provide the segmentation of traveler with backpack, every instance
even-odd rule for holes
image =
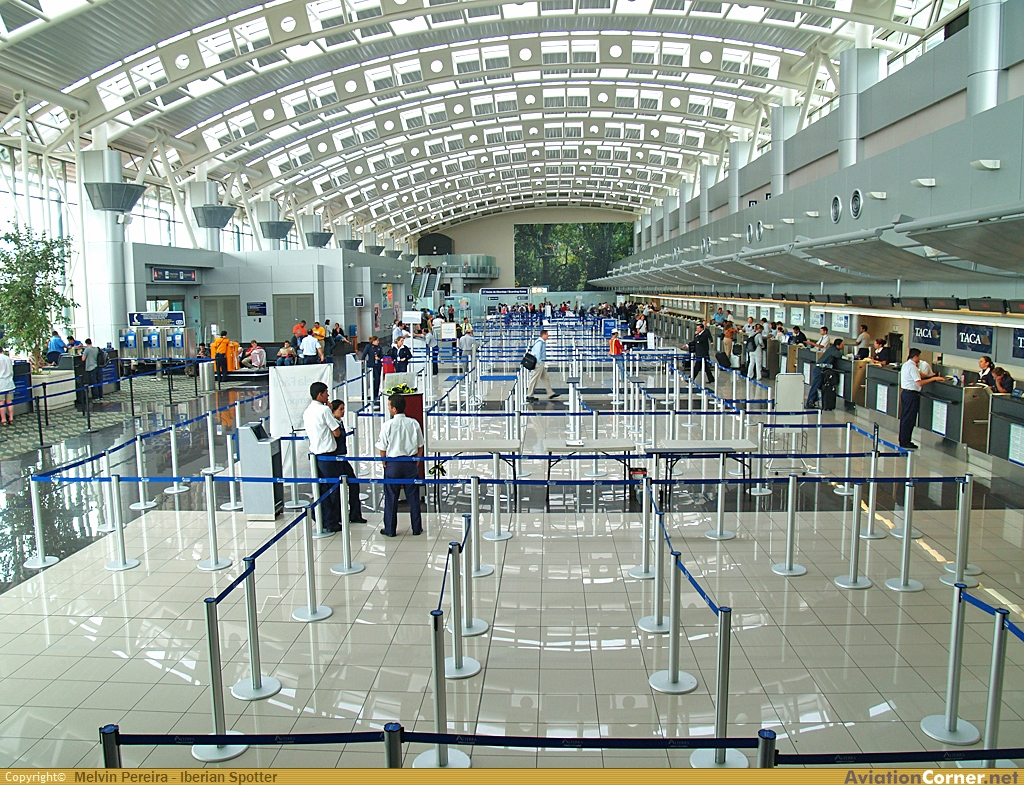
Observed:
[[[823,383],[825,371],[834,369],[834,363],[843,357],[843,338],[836,338],[830,347],[826,349],[818,359],[812,373],[812,380],[806,403],[806,408],[818,408],[818,399]]]

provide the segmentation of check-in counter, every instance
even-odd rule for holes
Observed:
[[[869,365],[866,370],[865,407],[894,418],[898,418],[900,377],[899,367],[874,365]]]
[[[837,398],[845,401],[852,402],[853,380],[853,369],[854,365],[853,361],[844,357],[835,363],[834,370],[839,374],[837,389]]]
[[[922,386],[918,427],[953,441],[961,442],[973,449],[984,451],[988,442],[990,390],[987,386],[975,386],[961,387],[945,382],[936,381]]]
[[[779,341],[774,339],[770,339],[766,341],[765,360],[765,368],[769,374],[769,378],[774,379],[782,370],[783,357],[785,356],[786,346]]]
[[[1024,465],[1024,399],[1005,394],[990,394],[990,423],[987,453],[1019,465]]]
[[[819,354],[811,349],[801,346],[797,347],[796,366],[794,372],[802,374],[806,385],[811,385],[813,378],[813,374]]]
[[[858,406],[866,407],[866,379],[867,369],[871,364],[869,360],[865,359],[856,359],[849,362],[852,368],[849,383],[848,394],[845,396],[847,400]]]
[[[787,347],[786,373],[798,373],[798,357],[801,346],[797,344],[788,344]]]

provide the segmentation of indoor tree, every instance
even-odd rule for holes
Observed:
[[[41,365],[45,347],[59,315],[76,305],[64,292],[64,282],[71,251],[70,238],[51,238],[44,233],[37,235],[29,228],[16,225],[0,237],[0,320],[3,324],[5,346],[30,357],[35,369]]]

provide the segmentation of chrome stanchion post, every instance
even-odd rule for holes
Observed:
[[[482,534],[483,539],[495,542],[511,539],[513,535],[511,531],[503,531],[501,527],[500,514],[500,479],[501,473],[499,453],[492,453],[492,472],[494,479],[494,484],[492,488],[492,503],[493,509],[492,516],[493,530]],[[476,504],[473,516],[478,526],[480,521],[479,504],[479,478],[475,477],[471,481],[471,494],[475,494]],[[494,569],[488,566],[485,572],[479,573],[478,578],[492,573]],[[479,554],[478,550],[473,559],[479,564]],[[476,484],[475,491],[472,483]],[[475,569],[473,574],[477,574]]]
[[[664,575],[665,553],[665,539],[664,534],[661,530],[663,522],[663,513],[659,512],[654,539],[655,545],[655,569],[653,607],[653,614],[642,618],[636,623],[639,629],[652,634],[664,634],[669,632],[670,627],[664,616]],[[647,545],[645,536],[644,546],[646,551]]]
[[[332,574],[341,575],[359,574],[366,569],[364,564],[352,561],[352,551],[350,535],[351,524],[348,504],[349,484],[349,478],[344,475],[340,479],[339,495],[341,500],[340,512],[341,518],[341,534],[343,549],[343,559],[341,563],[333,565],[330,570]]]
[[[188,491],[188,483],[180,480],[179,458],[178,454],[177,427],[176,423],[172,423],[170,429],[170,441],[172,473],[174,480],[173,484],[163,490],[164,495],[176,495],[184,493]]]
[[[303,509],[305,505],[299,500],[299,485],[297,481],[298,473],[298,459],[294,429],[292,429],[288,442],[288,446],[292,467],[293,482],[289,484],[291,499],[285,502],[284,507],[287,510]],[[320,493],[315,493],[314,500]],[[314,489],[314,493],[318,489]]]
[[[670,620],[668,670],[655,672],[649,678],[649,685],[656,691],[668,694],[683,694],[691,692],[697,688],[697,680],[693,675],[680,671],[679,654],[681,619],[681,587],[682,573],[677,562],[680,555],[678,551],[672,551],[670,557]]]
[[[281,682],[275,678],[262,676],[258,627],[255,570],[255,559],[246,556],[243,560],[247,572],[244,583],[248,647],[250,659],[251,677],[239,680],[231,689],[231,694],[237,699],[245,701],[261,700],[277,694],[282,688]]]
[[[843,484],[834,488],[834,493],[843,496],[851,496],[853,492],[849,478],[851,477],[852,467],[851,469],[852,461],[850,455],[852,451],[852,423],[847,423],[845,445],[844,475],[845,479]]]
[[[210,410],[207,415],[207,436],[208,440],[209,466],[202,470],[202,474],[218,474],[225,468],[216,464],[216,450],[215,446],[216,428],[214,421],[215,413]]]
[[[642,564],[638,567],[634,566],[627,572],[631,577],[641,580],[646,580],[655,578],[656,573],[651,570],[650,559],[650,535],[652,502],[650,480],[645,475],[641,484],[641,518],[642,522],[641,541],[641,552]]]
[[[930,737],[943,743],[961,746],[975,744],[982,736],[976,727],[958,717],[964,630],[964,604],[962,594],[966,587],[962,584],[955,584],[954,589],[951,629],[950,653],[948,666],[945,715],[929,715],[921,721],[921,730]]]
[[[122,761],[120,749],[119,730],[119,725],[109,725],[103,726],[99,729],[103,764],[103,768],[122,768]]]
[[[760,729],[758,735],[758,742],[756,764],[756,768],[775,768],[776,744],[776,733],[769,729]]]
[[[850,543],[850,566],[848,575],[835,578],[834,583],[841,588],[850,589],[866,589],[872,586],[872,581],[866,577],[859,574],[860,551],[861,509],[862,491],[863,483],[858,481],[854,485],[854,491],[852,499],[852,521]]]
[[[219,557],[219,553],[214,486],[214,479],[212,475],[206,475],[204,479],[206,502],[210,554],[209,558],[198,563],[197,568],[203,571],[217,571],[225,569],[231,566],[233,560]]]
[[[462,623],[462,637],[473,637],[483,634],[489,629],[489,625],[486,621],[474,617],[474,594],[473,590],[474,572],[472,562],[472,555],[475,543],[473,527],[472,514],[463,514],[464,522],[464,534],[470,545],[470,557],[462,560],[463,571],[464,591],[463,614],[461,618],[454,621]]]
[[[303,518],[303,537],[307,600],[307,605],[297,608],[292,614],[293,619],[305,622],[315,622],[328,618],[333,614],[333,610],[328,606],[317,604],[316,589],[312,524],[308,513]]]
[[[102,511],[101,522],[97,525],[96,530],[100,533],[109,533],[115,531],[115,527],[109,483],[101,483],[101,492],[105,509]],[[112,475],[109,452],[104,451],[101,456],[102,476],[109,479]]]
[[[885,533],[875,529],[875,522],[877,515],[878,477],[879,455],[877,441],[873,446],[870,462],[870,480],[868,490],[868,519],[866,530],[860,534],[862,539],[885,539]]]
[[[110,476],[110,483],[111,509],[114,522],[114,532],[116,540],[117,560],[109,562],[104,566],[108,571],[122,571],[132,569],[139,566],[139,559],[127,558],[124,534],[124,526],[122,512],[122,503],[120,489],[120,476],[115,474]]]
[[[816,454],[814,466],[808,469],[806,473],[812,475],[823,475],[827,473],[821,466],[822,444],[822,436],[823,432],[822,421],[823,414],[822,409],[818,408],[816,416],[816,441],[815,452]]]
[[[317,502],[315,506],[315,518],[312,522],[312,539],[325,539],[333,536],[337,532],[326,530],[323,502],[320,498],[325,488],[330,488],[329,484],[317,482],[319,475],[317,456],[310,452],[309,459],[312,493],[312,499]],[[347,510],[347,497],[338,502]],[[313,514],[314,507],[310,507],[310,515]]]
[[[606,476],[606,472],[599,468],[599,460],[595,449],[592,467],[590,471],[586,472],[584,476],[591,478],[596,478]],[[596,444],[599,437],[599,412],[593,409],[591,413],[592,431],[592,438]]]
[[[58,557],[46,554],[42,520],[42,510],[39,486],[41,481],[33,478],[30,482],[30,495],[37,555],[26,560],[23,566],[28,569],[39,569],[57,563]]]
[[[731,652],[731,607],[720,607],[718,614],[717,679],[716,691],[714,736],[719,739],[726,738],[728,727],[728,707]],[[737,749],[720,747],[722,748],[696,750],[690,757],[691,766],[695,768],[750,768],[747,756]]]
[[[913,528],[912,524],[908,518],[901,527],[891,530],[891,535],[898,539],[903,537],[905,531],[910,530],[911,539],[918,539],[922,536],[920,531]],[[913,453],[907,452],[906,473],[908,480],[913,477],[914,469]]]
[[[473,658],[464,656],[463,651],[462,617],[463,609],[461,563],[462,547],[460,542],[450,542],[449,547],[449,555],[451,571],[451,600],[452,604],[451,619],[451,629],[453,637],[453,656],[444,660],[444,674],[446,679],[462,679],[471,677],[479,673],[482,667],[480,662]]]
[[[763,482],[764,476],[764,459],[761,457],[755,458],[757,470],[757,481],[748,491],[748,495],[758,497],[771,495],[772,491],[769,485]],[[763,455],[766,448],[765,431],[765,423],[762,421],[757,423],[757,446],[758,456]]]
[[[128,505],[131,510],[147,510],[156,507],[156,502],[149,497],[148,486],[148,482],[145,478],[145,468],[143,444],[141,436],[135,436],[135,445],[136,471],[139,478],[138,487],[139,501]]]
[[[1003,690],[1006,652],[1008,609],[996,608],[994,615],[995,620],[986,713],[986,721],[983,745],[985,749],[997,749]],[[997,761],[990,759],[981,763],[982,768],[1013,768],[1016,764],[1012,761]]]
[[[886,580],[886,587],[894,591],[905,592],[913,592],[922,591],[924,587],[922,582],[909,578],[911,553],[911,537],[904,537],[902,547],[901,570],[901,577]],[[904,510],[905,526],[912,532],[914,482],[907,482],[905,488],[905,501]]]
[[[206,598],[204,602],[207,632],[208,653],[210,666],[214,735],[221,736],[229,734],[240,735],[226,730],[226,724],[223,691],[223,681],[220,650],[220,642],[217,603],[214,598]],[[241,755],[248,749],[248,745],[211,745],[194,744],[191,749],[192,756],[201,762],[220,762],[230,760]]]
[[[719,453],[718,490],[716,517],[716,529],[704,532],[706,538],[718,541],[730,540],[736,537],[735,532],[729,531],[724,528],[725,522],[725,502],[727,489],[726,468],[726,453]]]
[[[443,611],[436,609],[430,611],[431,623],[431,640],[432,670],[434,693],[434,715],[435,733],[446,734],[448,730],[445,674],[447,661],[445,657]],[[423,752],[414,759],[413,768],[470,768],[470,757],[456,749],[449,749],[448,744],[437,744],[434,749]]]
[[[957,548],[955,561],[951,564],[945,564],[946,575],[940,577],[940,581],[948,585],[955,585],[962,582],[967,588],[973,588],[979,585],[978,580],[972,576],[980,574],[981,570],[968,564],[968,554],[970,531],[971,507],[973,492],[973,475],[968,473],[958,488],[958,507]]]
[[[790,474],[788,484],[787,526],[786,533],[786,550],[785,563],[772,565],[772,571],[776,574],[789,577],[797,577],[807,574],[806,567],[794,563],[795,555],[795,538],[796,526],[798,479],[796,474]]]
[[[403,727],[400,723],[394,722],[384,724],[385,768],[402,768],[402,743]]]
[[[226,442],[227,458],[227,473],[231,480],[229,483],[230,501],[220,505],[220,510],[227,512],[235,512],[243,509],[243,504],[238,498],[238,481],[236,477],[235,446],[234,442],[235,436],[232,434],[227,434],[225,438]]]
[[[468,515],[471,521],[470,548],[472,563],[472,573],[474,578],[486,577],[494,573],[494,566],[481,564],[481,560],[479,543],[481,538],[480,525],[479,498],[479,478],[475,476],[471,478],[471,511]],[[494,540],[494,533],[486,533],[482,535],[484,539]]]

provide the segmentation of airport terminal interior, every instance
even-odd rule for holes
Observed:
[[[0,0],[0,342],[0,767],[293,768],[1017,767],[1024,759],[1024,1],[1012,0],[546,0],[518,3],[481,0]],[[344,402],[325,432],[307,413]]]

